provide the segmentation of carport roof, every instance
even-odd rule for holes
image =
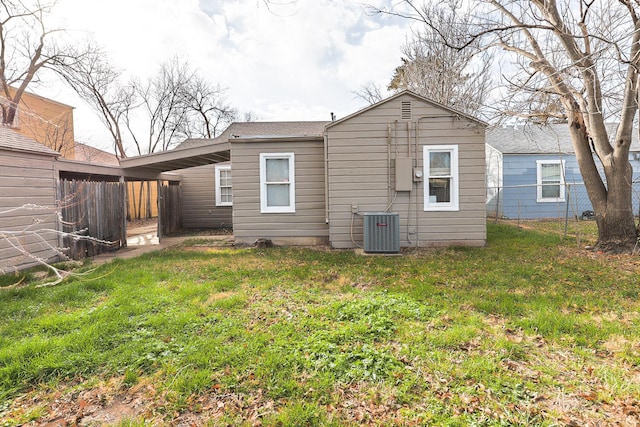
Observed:
[[[321,138],[325,127],[329,122],[324,121],[308,122],[234,122],[218,137],[211,139],[188,139],[173,150],[158,152],[139,156],[120,159],[120,167],[111,167],[114,176],[122,176],[128,179],[163,179],[160,174],[167,172],[199,166],[230,161],[231,151],[231,145],[233,141],[258,140],[265,139],[269,140],[276,139],[284,141],[294,140],[298,138]],[[63,167],[70,172],[76,171],[80,166],[66,162]],[[102,175],[107,175],[109,171],[105,170]]]
[[[117,180],[121,178],[128,180],[158,180],[179,181],[181,176],[164,173],[171,171],[226,161],[230,161],[230,142],[212,140],[207,144],[176,150],[154,153],[140,156],[121,159],[119,166],[62,159],[58,159],[57,166],[60,175],[68,178],[81,179],[91,178],[102,180]]]
[[[211,140],[207,144],[160,152],[134,157],[125,158],[120,160],[120,165],[124,170],[146,172],[159,173],[216,163],[230,161],[230,142],[221,140]]]

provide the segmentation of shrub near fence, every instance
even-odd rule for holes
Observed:
[[[89,236],[96,240],[112,242],[109,245],[90,240],[78,240],[71,237],[63,237],[62,246],[68,249],[67,255],[72,259],[80,259],[97,255],[103,252],[116,249],[126,244],[125,215],[124,209],[126,188],[124,183],[81,181],[75,180],[59,180],[57,184],[57,197],[59,201],[62,220],[62,231],[67,232],[82,231],[82,234]]]

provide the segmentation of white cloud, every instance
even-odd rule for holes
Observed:
[[[372,80],[385,87],[400,59],[400,50],[410,23],[395,19],[368,16],[360,2],[337,0],[299,0],[289,5],[267,8],[261,0],[111,0],[107,3],[84,0],[61,0],[56,10],[60,27],[77,30],[70,34],[80,38],[92,33],[99,44],[105,47],[116,66],[133,75],[151,75],[160,63],[177,53],[213,82],[228,88],[229,102],[242,111],[252,111],[264,120],[327,120],[331,111],[342,117],[364,106],[354,98],[353,92],[366,82]],[[78,137],[95,141],[96,123],[85,126],[90,120],[81,101],[65,98],[64,102],[76,105],[76,132]],[[390,0],[376,0],[382,5]]]

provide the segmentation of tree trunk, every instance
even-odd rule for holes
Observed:
[[[598,230],[598,240],[596,246],[597,250],[609,253],[619,253],[630,252],[635,246],[637,239],[637,231],[634,221],[634,216],[632,200],[632,168],[629,161],[625,159],[607,169],[607,184],[608,188],[606,206],[601,212],[595,211]]]
[[[630,252],[634,247],[637,237],[637,232],[634,222],[634,217],[632,201],[632,167],[629,161],[627,152],[617,152],[603,153],[601,160],[605,172],[606,182],[602,177],[594,160],[594,154],[591,149],[589,133],[582,115],[577,105],[570,105],[567,109],[574,112],[569,128],[578,164],[585,184],[586,190],[594,211],[598,230],[598,238],[595,249],[599,251],[610,253],[619,253]],[[591,137],[594,144],[598,144],[597,138],[609,139],[604,132],[601,136],[596,132],[592,132]],[[604,130],[603,122],[600,130]]]

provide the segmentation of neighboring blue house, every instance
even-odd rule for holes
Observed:
[[[563,124],[541,126],[533,125],[501,127],[488,130],[486,136],[487,192],[487,215],[516,219],[525,219],[579,217],[585,212],[592,210],[576,160],[567,125]],[[634,170],[633,178],[638,188],[634,192],[634,211],[638,211],[640,192],[640,145],[637,140],[637,132],[634,132],[634,139],[629,157]],[[610,135],[616,129],[612,123]]]

